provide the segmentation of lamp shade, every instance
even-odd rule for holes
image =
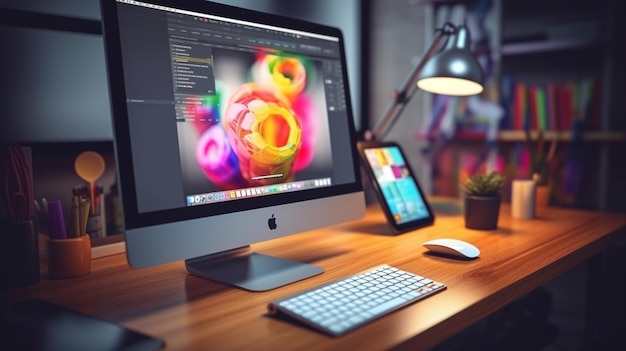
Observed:
[[[449,38],[445,48],[433,56],[425,65],[418,78],[417,85],[420,89],[431,93],[456,96],[466,96],[479,94],[484,90],[483,85],[483,72],[479,63],[470,50],[470,37],[469,32],[465,26],[460,26],[455,34]]]

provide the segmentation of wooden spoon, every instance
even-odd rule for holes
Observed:
[[[89,183],[90,190],[91,214],[96,215],[95,185],[95,181],[101,177],[105,169],[105,161],[101,155],[93,151],[85,151],[77,156],[75,160],[74,167],[76,172],[81,178]]]

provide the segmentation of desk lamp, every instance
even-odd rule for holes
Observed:
[[[434,37],[423,54],[399,89],[394,91],[394,99],[371,132],[366,133],[366,139],[382,139],[396,121],[406,105],[414,95],[418,88],[431,93],[455,96],[467,96],[480,94],[483,90],[483,71],[477,60],[470,51],[470,35],[467,27],[463,25],[457,27],[447,22],[443,27],[437,30]],[[444,40],[447,40],[443,49],[438,52],[436,51]]]

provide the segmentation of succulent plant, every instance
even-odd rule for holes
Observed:
[[[505,182],[505,177],[493,171],[488,173],[477,173],[469,177],[462,183],[462,187],[466,194],[473,196],[491,196],[498,195]]]

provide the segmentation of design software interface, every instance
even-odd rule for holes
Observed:
[[[130,130],[133,135],[133,147],[137,189],[139,194],[150,192],[158,180],[169,179],[166,184],[177,184],[171,179],[179,179],[182,188],[170,187],[170,194],[138,196],[140,212],[187,206],[192,206],[329,186],[351,181],[353,177],[351,165],[340,161],[348,148],[345,144],[347,108],[341,62],[339,38],[169,8],[157,5],[126,6],[120,14],[120,26],[141,26],[142,30],[121,31],[125,67],[133,68],[125,71]],[[161,144],[169,145],[168,152],[154,152],[153,157],[145,158],[152,148],[163,151]],[[143,3],[129,0],[121,2],[135,5]]]

